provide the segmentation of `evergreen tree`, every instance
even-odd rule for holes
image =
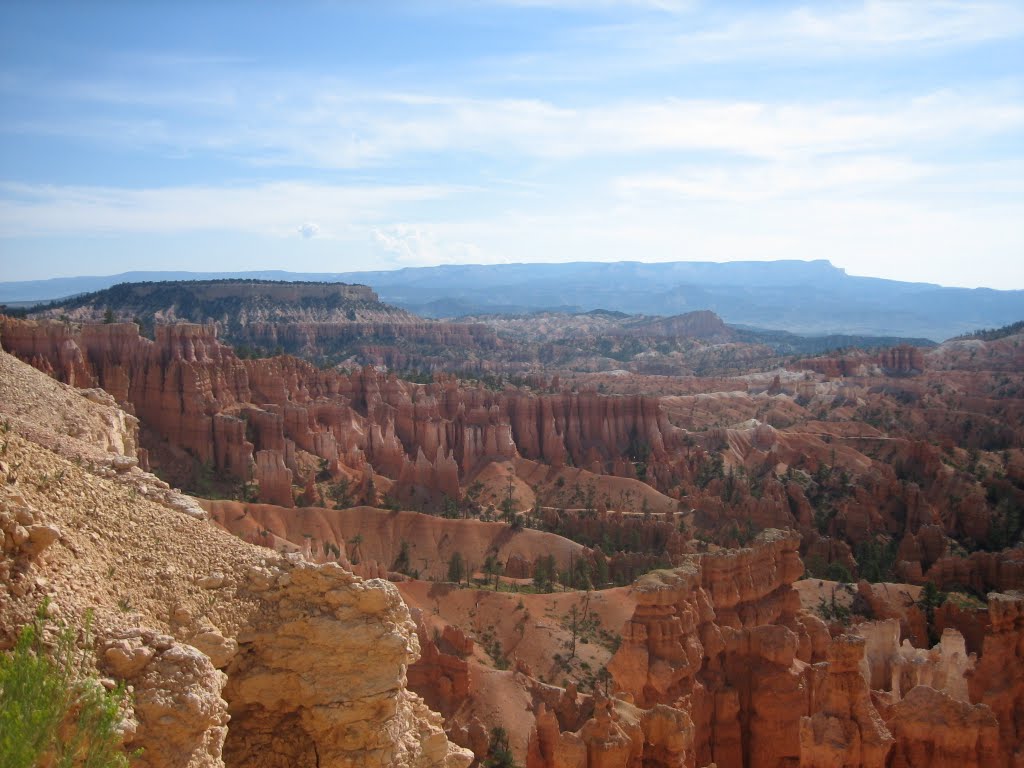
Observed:
[[[458,584],[461,583],[466,574],[466,565],[463,557],[460,552],[456,551],[452,555],[449,561],[447,577],[448,581]]]
[[[490,737],[488,752],[481,765],[485,768],[517,768],[510,750],[507,733],[504,728],[499,726],[492,729]]]

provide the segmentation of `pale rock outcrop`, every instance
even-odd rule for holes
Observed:
[[[238,652],[238,643],[234,638],[226,637],[208,620],[201,623],[198,629],[188,638],[188,643],[198,649],[208,657],[215,668],[220,669],[225,669]]]
[[[192,646],[175,642],[173,638],[148,630],[137,628],[117,633],[108,638],[101,647],[101,664],[115,676],[129,683],[135,726],[126,743],[128,750],[142,750],[134,764],[146,768],[220,768],[224,765],[221,754],[228,723],[227,704],[220,696],[226,677],[216,670],[208,657]]]
[[[60,538],[60,529],[53,525],[43,523],[38,514],[20,496],[0,500],[0,583],[16,594],[23,594],[30,587],[28,579],[31,567],[45,550]]]
[[[225,691],[233,721],[224,752],[229,763],[257,768],[365,766],[423,768],[454,768],[468,765],[472,754],[447,742],[439,716],[430,712],[419,698],[405,689],[405,669],[419,655],[415,627],[395,588],[385,581],[363,581],[339,567],[298,565],[289,572],[253,573],[249,585],[264,595],[267,608],[239,638],[239,652],[228,668],[229,683]]]
[[[956,630],[947,628],[936,645],[930,650],[914,648],[905,640],[892,659],[892,675],[891,690],[896,701],[917,686],[926,686],[946,693],[956,701],[969,702],[968,681],[973,674],[976,663],[976,655],[967,653],[964,637]]]
[[[861,671],[871,690],[891,692],[893,700],[897,701],[917,685],[925,685],[944,692],[959,701],[968,701],[968,680],[975,668],[976,655],[967,653],[964,637],[955,629],[947,628],[936,645],[931,649],[914,648],[907,639],[900,644],[899,623],[895,618],[861,623],[849,629],[849,633],[858,635],[865,639],[865,654]]]
[[[865,652],[862,667],[862,673],[866,682],[871,690],[892,690],[895,660],[899,653],[900,633],[899,620],[892,618],[859,623],[848,631],[865,639]]]

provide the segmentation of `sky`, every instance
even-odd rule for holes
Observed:
[[[571,261],[715,261],[825,258],[852,274],[971,287],[1024,288],[1024,3],[1015,0],[801,3],[680,0],[485,0],[453,2],[156,2],[63,2],[0,3],[0,281],[138,270],[284,270],[334,272],[442,264]]]

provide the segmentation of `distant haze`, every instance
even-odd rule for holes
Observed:
[[[826,261],[806,262],[769,262],[696,263],[688,262],[645,264],[640,262],[483,265],[454,265],[371,272],[325,273],[297,273],[277,271],[227,273],[139,272],[103,277],[86,277],[0,283],[0,302],[50,299],[101,289],[120,282],[221,278],[236,278],[341,282],[370,285],[384,301],[427,317],[459,317],[464,315],[526,313],[544,309],[577,312],[601,309],[648,315],[675,315],[707,308],[719,314],[727,323],[810,334],[848,334],[929,338],[938,341],[975,329],[999,327],[1024,318],[1024,291],[954,288],[850,276]]]

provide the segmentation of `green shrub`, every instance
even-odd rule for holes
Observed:
[[[34,621],[23,629],[13,650],[0,655],[0,764],[5,768],[31,768],[42,765],[64,768],[125,768],[130,761],[121,749],[120,710],[126,691],[120,686],[111,692],[106,691],[89,667],[88,652],[77,648],[75,630],[61,626],[49,653],[44,642],[47,602],[43,602]],[[86,614],[85,626],[87,645],[91,624],[91,614]]]
[[[491,729],[489,749],[482,763],[483,768],[517,768],[509,744],[507,731],[499,726]]]
[[[851,574],[845,565],[837,561],[832,561],[828,566],[826,570],[826,578],[830,580],[847,583],[852,581]]]

